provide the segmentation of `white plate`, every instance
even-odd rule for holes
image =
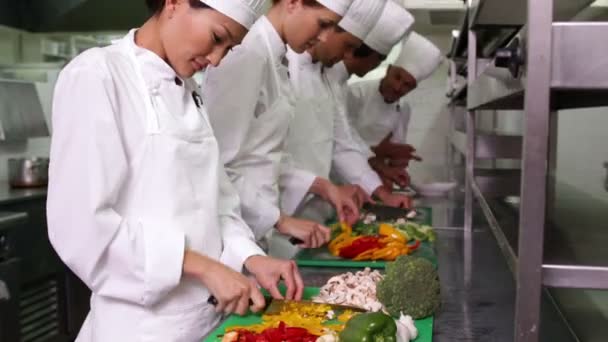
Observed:
[[[458,184],[455,182],[432,182],[434,183],[420,184],[412,184],[412,188],[419,194],[423,196],[436,197],[445,195],[450,191],[454,189]]]

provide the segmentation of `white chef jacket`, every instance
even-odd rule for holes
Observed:
[[[326,114],[333,117],[333,140],[324,140],[329,144],[333,144],[331,160],[327,160],[349,184],[359,184],[367,193],[372,194],[382,183],[375,171],[372,170],[367,161],[368,153],[360,148],[360,144],[356,143],[353,136],[353,131],[346,118],[345,107],[345,95],[347,77],[335,78],[334,74],[327,75],[322,71],[320,63],[313,63],[308,53],[300,54],[288,54],[290,69],[298,98],[310,98],[309,104],[315,101],[330,101],[331,105],[323,107],[332,109]],[[289,129],[290,140],[299,141],[300,143],[317,141],[316,136],[326,134],[325,129],[309,130],[303,123]],[[318,165],[300,163],[298,166],[314,172],[319,172]],[[325,165],[321,168],[326,173],[317,176],[328,178],[329,165]],[[291,151],[294,159],[302,163],[302,159],[295,152]],[[296,125],[301,117],[293,121]],[[299,103],[305,105],[305,101]]]
[[[348,113],[350,121],[368,146],[375,146],[381,142],[389,133],[393,133],[392,141],[398,143],[406,144],[407,128],[409,124],[411,113],[409,104],[402,98],[395,103],[387,104],[379,90],[381,79],[372,80],[357,82],[349,85],[349,89],[347,103]]]
[[[349,75],[344,63],[340,62],[333,67],[326,71],[326,76],[336,109],[336,113],[334,122],[335,128],[335,149],[333,163],[333,171],[343,180],[347,183],[360,185],[370,196],[379,187],[383,185],[377,173],[369,166],[368,159],[375,155],[354,128],[349,120],[347,112],[348,81]]]
[[[184,249],[189,249],[219,260],[240,271],[243,263],[251,255],[264,255],[256,244],[251,231],[240,217],[238,198],[219,161],[218,149],[204,110],[196,110],[193,98],[194,82],[179,79],[171,67],[155,54],[136,45],[133,30],[124,39],[109,47],[91,49],[74,59],[60,74],[54,94],[50,176],[47,207],[49,237],[60,258],[92,289],[91,310],[77,341],[108,341],[131,340],[162,341],[189,341],[212,328],[218,317],[206,302],[209,294],[199,280],[182,276]],[[151,121],[149,116],[150,98],[156,102],[155,108],[170,108]],[[192,165],[191,151],[200,152],[210,158]],[[164,160],[185,160],[168,166]],[[185,155],[172,154],[166,145]]]
[[[203,90],[204,101],[209,111],[211,122],[219,142],[222,159],[227,169],[228,174],[240,194],[243,217],[252,228],[258,240],[263,238],[278,220],[280,215],[279,202],[279,181],[281,168],[291,164],[286,159],[283,153],[279,156],[278,150],[284,150],[284,144],[287,133],[288,118],[284,112],[289,111],[289,116],[293,116],[293,102],[285,96],[293,96],[288,78],[288,71],[284,61],[286,46],[268,19],[263,16],[258,19],[240,45],[234,48],[221,63],[219,67],[209,69],[204,77]],[[282,180],[298,188],[302,197],[308,191],[315,178],[313,174],[297,170]],[[282,110],[277,112],[276,105],[279,101],[291,103],[291,109],[284,105]]]

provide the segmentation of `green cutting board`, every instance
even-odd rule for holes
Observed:
[[[363,268],[384,269],[386,265],[386,261],[354,261],[349,259],[345,259],[332,255],[328,250],[326,246],[316,249],[303,249],[295,255],[294,260],[298,266],[305,267],[327,267],[350,268]],[[432,262],[437,267],[437,259],[433,244],[425,241],[421,244],[420,248],[411,254],[413,256],[425,258]],[[427,207],[415,208],[420,213],[414,221],[423,225],[432,225],[432,209]]]
[[[208,335],[204,342],[220,342],[227,328],[235,326],[248,326],[258,324],[262,322],[261,314],[250,314],[246,316],[242,316],[231,315],[216,329]],[[433,316],[422,320],[416,320],[415,323],[419,333],[417,339],[413,340],[416,342],[432,342],[432,337],[434,320]],[[319,293],[319,288],[306,287],[304,291],[304,299],[310,299]]]

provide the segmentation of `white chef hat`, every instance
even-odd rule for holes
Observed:
[[[392,0],[388,0],[378,21],[364,40],[365,44],[380,54],[387,56],[393,47],[410,33],[415,20],[414,18],[404,7]]]
[[[260,17],[265,6],[266,0],[199,0],[202,2],[229,17],[245,27],[249,30],[256,20]]]
[[[443,60],[443,57],[439,48],[427,39],[413,31],[404,41],[399,55],[393,64],[397,66],[401,67],[407,71],[419,82],[429,77],[439,66]]]
[[[385,0],[354,0],[354,1],[342,19],[339,23],[339,26],[346,31],[363,40],[372,29],[377,22],[387,1]]]
[[[317,2],[339,15],[344,16],[354,0],[317,0]]]

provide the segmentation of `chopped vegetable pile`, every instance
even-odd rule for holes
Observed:
[[[243,329],[226,334],[222,342],[282,342],[286,341],[293,342],[315,342],[319,336],[311,334],[304,328],[287,326],[284,322],[280,322],[277,328],[268,328],[259,333],[252,332],[252,331]]]
[[[376,284],[384,277],[377,271],[371,271],[368,267],[364,271],[360,271],[354,274],[350,272],[332,277],[320,290],[320,294],[312,299],[316,302],[332,304],[345,305],[360,307],[373,312],[382,310],[382,305],[378,300],[376,294]]]
[[[408,240],[416,240],[434,242],[436,239],[436,235],[432,227],[425,225],[421,225],[415,222],[410,221],[405,218],[401,218],[394,221],[386,222],[377,222],[374,214],[366,214],[361,220],[354,224],[352,228],[353,234],[357,236],[361,235],[368,236],[379,235],[379,229],[382,223],[386,223],[392,226],[400,232]]]
[[[334,237],[328,246],[329,250],[333,255],[357,261],[368,260],[384,260],[391,261],[402,255],[408,255],[420,247],[420,240],[416,238],[414,243],[408,245],[409,236],[392,225],[384,223],[378,225],[377,228],[369,225],[358,231],[344,223],[340,225],[341,233]]]
[[[324,335],[328,332],[338,332],[343,329],[343,325],[354,313],[346,311],[338,318],[338,322],[332,323],[327,322],[332,311],[330,305],[314,304],[305,304],[298,302],[289,302],[284,306],[279,314],[264,314],[262,317],[262,323],[256,325],[246,326],[237,326],[231,327],[227,330],[228,332],[245,330],[251,332],[259,334],[270,328],[276,328],[282,323],[290,327],[296,327],[303,328],[312,334],[318,336]]]

